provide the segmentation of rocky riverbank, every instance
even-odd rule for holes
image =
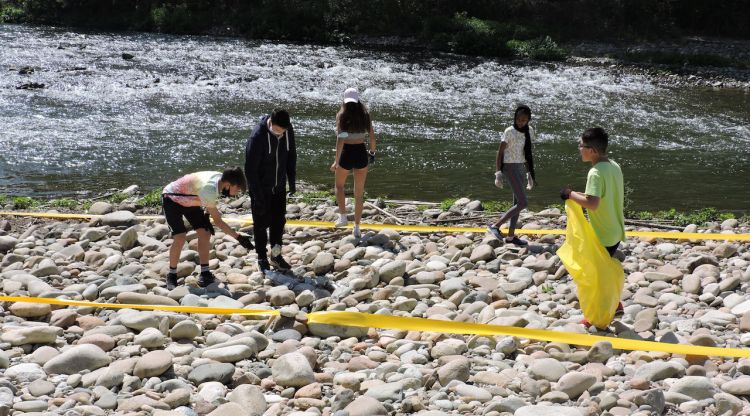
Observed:
[[[570,52],[569,63],[586,65],[605,66],[616,72],[633,73],[646,76],[654,82],[662,85],[722,88],[750,89],[750,41],[744,40],[718,39],[693,37],[645,43],[611,43],[591,41],[583,41],[564,45]]]
[[[98,202],[88,209],[105,216],[86,222],[0,217],[0,283],[4,295],[61,298],[116,303],[139,303],[281,310],[280,318],[177,314],[171,312],[62,307],[28,303],[5,303],[0,310],[0,414],[75,415],[425,415],[477,414],[490,416],[706,414],[750,415],[750,359],[709,358],[640,351],[616,351],[606,342],[587,348],[508,337],[489,337],[313,325],[305,320],[305,312],[343,310],[585,333],[573,283],[554,252],[564,239],[555,235],[530,236],[528,248],[505,245],[485,234],[420,234],[390,230],[364,232],[362,239],[355,239],[349,230],[286,227],[284,254],[293,267],[291,274],[258,272],[255,257],[219,231],[214,238],[210,267],[223,284],[208,290],[196,287],[196,236],[191,232],[178,269],[182,285],[171,291],[165,289],[169,232],[162,219],[138,221],[135,214],[147,213],[128,200],[117,204]],[[606,332],[614,336],[707,346],[750,347],[750,245],[715,241],[628,239],[619,254],[626,272],[623,313]],[[395,216],[408,223],[454,220],[456,225],[484,224],[478,202],[460,199],[448,211],[409,203],[365,208],[365,222],[392,223]],[[329,199],[290,202],[288,218],[332,221],[336,210]],[[565,215],[555,208],[521,215],[524,229],[559,229],[565,226]],[[723,222],[688,226],[686,230],[750,234],[750,224],[731,219]],[[238,198],[222,208],[228,217],[247,214],[248,199]]]

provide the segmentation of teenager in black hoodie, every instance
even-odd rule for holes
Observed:
[[[296,151],[294,130],[287,111],[277,108],[269,115],[263,116],[252,132],[246,144],[245,157],[245,173],[248,187],[252,200],[251,206],[254,229],[254,237],[259,269],[264,273],[270,269],[267,246],[270,239],[271,249],[271,262],[275,268],[285,271],[291,268],[281,255],[282,247],[282,239],[285,222],[287,189],[285,185],[288,179],[290,196],[296,192]]]

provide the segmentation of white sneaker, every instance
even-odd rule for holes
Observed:
[[[361,234],[359,224],[355,224],[353,228],[353,236],[358,239],[361,238]]]
[[[334,226],[339,227],[346,227],[348,223],[347,216],[346,214],[337,213],[338,216]]]

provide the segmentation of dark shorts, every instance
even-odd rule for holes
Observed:
[[[368,155],[365,143],[360,144],[344,144],[340,157],[338,165],[342,168],[348,170],[365,168],[368,164]]]
[[[163,211],[168,225],[171,231],[173,236],[179,234],[187,232],[183,219],[186,218],[194,230],[202,228],[211,231],[212,227],[208,215],[202,207],[185,207],[175,202],[168,197],[162,196],[162,201]]]
[[[620,242],[619,242],[612,246],[606,247],[605,247],[610,256],[614,256],[615,253],[620,244]]]

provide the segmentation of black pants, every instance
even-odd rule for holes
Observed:
[[[263,212],[259,212],[254,200],[252,206],[253,229],[254,235],[255,248],[259,259],[267,259],[267,245],[270,238],[270,246],[282,245],[282,238],[286,220],[285,216],[286,212],[286,194],[284,190],[280,190],[273,192],[270,190],[263,190],[264,208]]]

